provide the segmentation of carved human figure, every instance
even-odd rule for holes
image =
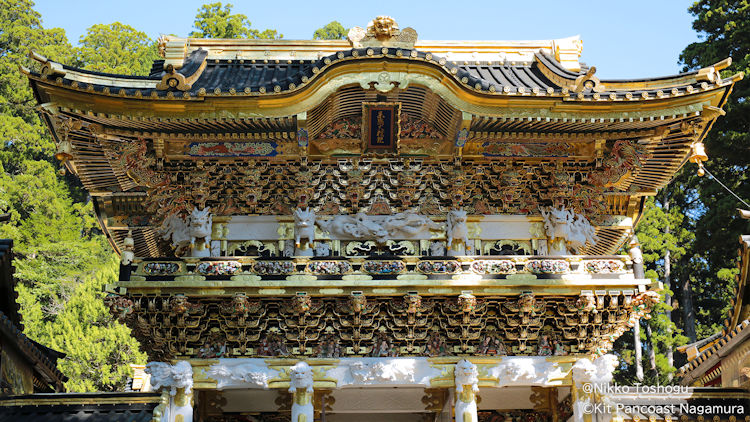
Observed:
[[[196,250],[196,240],[201,239],[203,240],[203,247],[208,251],[210,247],[212,227],[212,216],[210,212],[210,207],[207,207],[200,211],[196,206],[189,217],[189,228],[190,242],[194,255]]]
[[[308,207],[304,209],[298,208],[294,210],[295,234],[295,243],[297,247],[301,247],[301,239],[306,238],[308,245],[312,245],[315,238],[315,221],[316,217],[314,211]]]
[[[454,371],[454,378],[457,397],[455,408],[455,422],[477,422],[477,411],[476,394],[479,390],[478,385],[478,373],[476,365],[465,359],[461,359],[456,365]]]
[[[305,362],[299,362],[290,368],[290,387],[288,391],[293,394],[292,415],[292,422],[314,422],[314,410],[312,402],[313,394],[313,372],[310,366]]]
[[[129,230],[127,237],[123,241],[123,249],[121,255],[121,266],[129,266],[133,262],[134,256],[134,239],[132,238],[132,234]]]
[[[467,214],[465,210],[457,210],[453,209],[448,212],[447,217],[446,236],[447,234],[447,249],[451,249],[454,240],[459,239],[463,241],[465,252],[468,252],[469,244],[467,221]]]
[[[593,246],[598,240],[593,227],[587,219],[583,216],[565,208],[565,207],[558,208],[541,209],[541,213],[544,220],[545,233],[550,242],[549,252],[554,255],[564,255],[569,253],[569,248],[577,250],[585,246],[587,242]]]
[[[641,279],[645,277],[644,268],[644,262],[642,252],[640,248],[639,240],[636,235],[633,235],[629,242],[629,255],[633,264],[633,270],[635,278]]]
[[[539,338],[538,342],[538,346],[537,355],[540,356],[552,356],[553,354],[552,345],[551,347],[549,336],[548,334],[542,334]]]
[[[579,214],[575,214],[575,218],[571,226],[571,233],[569,238],[567,241],[570,247],[577,251],[584,247],[587,242],[592,246],[596,244],[598,240],[595,230],[588,220],[583,216]]]

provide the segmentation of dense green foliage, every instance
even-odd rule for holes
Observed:
[[[750,233],[750,224],[737,216],[736,209],[743,205],[709,175],[698,177],[694,164],[687,164],[672,182],[660,192],[655,201],[650,201],[636,230],[643,245],[644,256],[651,278],[669,283],[669,293],[675,293],[671,303],[662,307],[652,320],[642,322],[644,383],[669,383],[669,373],[686,362],[683,355],[675,353],[673,366],[668,364],[669,346],[707,337],[720,331],[732,308],[735,297],[738,239],[740,235]],[[721,73],[723,77],[750,71],[750,3],[746,0],[699,0],[688,9],[696,17],[693,26],[702,40],[687,46],[679,57],[685,71],[710,66],[729,57],[733,59],[732,65]],[[708,172],[715,176],[746,201],[750,198],[748,171],[750,152],[750,84],[747,78],[737,83],[724,108],[727,114],[716,121],[704,142],[709,159],[706,165]],[[619,375],[620,381],[631,383],[634,379],[632,345],[632,335],[624,335],[615,347],[625,359]],[[671,269],[669,280],[665,279],[665,257],[668,249]],[[654,348],[657,365],[651,366],[648,354]],[[646,328],[651,328],[652,338],[646,338]]]
[[[313,39],[318,40],[342,40],[347,38],[347,31],[342,24],[337,21],[333,21],[316,30],[313,35]]]
[[[705,337],[715,332],[730,303],[733,293],[739,235],[750,233],[750,223],[737,217],[736,208],[743,206],[710,177],[699,178],[695,177],[679,180],[693,191],[695,196],[690,212],[696,215],[696,239],[694,253],[702,259],[694,265],[697,277],[695,286],[697,314],[697,331],[699,337]],[[711,65],[728,57],[733,59],[732,65],[721,73],[725,77],[741,72],[750,73],[750,3],[745,0],[704,0],[696,2],[689,10],[696,18],[693,24],[703,41],[689,44],[679,57],[687,71]],[[726,116],[719,118],[708,135],[705,142],[708,155],[707,169],[747,202],[750,197],[750,175],[748,171],[750,152],[750,81],[747,77],[735,85],[733,92],[725,106]]]
[[[144,33],[136,30],[131,26],[116,22],[108,25],[98,24],[88,28],[86,35],[81,37],[79,47],[75,49],[75,58],[78,65],[86,69],[104,72],[122,74],[147,75],[154,60],[158,58],[157,44]]]
[[[227,4],[222,7],[222,3],[218,2],[204,5],[198,11],[194,24],[196,30],[190,34],[191,37],[204,38],[240,38],[263,39],[271,39],[282,38],[283,34],[278,34],[276,30],[267,29],[262,32],[252,28],[251,23],[245,14],[231,14],[232,4]]]
[[[19,64],[30,67],[34,64],[26,57],[31,50],[60,62],[76,61],[89,68],[107,71],[122,69],[141,69],[135,57],[144,60],[137,51],[132,62],[111,63],[99,54],[118,42],[118,32],[101,25],[91,30],[74,53],[61,29],[44,29],[31,1],[1,0],[0,7],[0,140],[0,211],[10,213],[10,222],[0,225],[0,237],[15,239],[15,262],[20,304],[27,335],[41,343],[57,349],[69,355],[60,362],[60,368],[70,379],[65,386],[72,391],[118,390],[123,388],[129,374],[129,362],[144,362],[145,356],[139,352],[137,342],[131,338],[129,329],[112,320],[102,302],[102,286],[116,279],[113,254],[99,230],[90,202],[73,176],[62,176],[52,156],[55,148],[46,127],[39,118],[27,79],[18,69]]]

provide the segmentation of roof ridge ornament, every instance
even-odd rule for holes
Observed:
[[[353,48],[359,48],[376,46],[397,47],[413,49],[418,37],[417,31],[410,27],[400,30],[395,20],[389,16],[378,16],[369,22],[366,29],[356,26],[350,29],[347,35],[347,38]]]

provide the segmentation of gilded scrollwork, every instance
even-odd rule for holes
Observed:
[[[277,356],[324,357],[389,356],[526,355],[603,354],[612,347],[612,342],[635,321],[648,315],[659,295],[651,292],[632,297],[632,292],[609,292],[601,296],[602,306],[594,312],[564,297],[538,297],[530,293],[512,297],[487,297],[465,292],[459,296],[424,296],[414,292],[403,297],[368,296],[355,292],[347,296],[317,297],[301,294],[283,298],[268,297],[252,298],[241,292],[228,297],[154,296],[111,296],[112,312],[116,317],[125,312],[124,322],[132,328],[136,337],[149,342],[151,359],[170,359],[203,356]],[[599,296],[594,295],[593,304],[597,303]],[[584,304],[589,297],[583,292]],[[214,339],[206,344],[205,338]]]

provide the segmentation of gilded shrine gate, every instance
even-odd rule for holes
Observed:
[[[107,303],[114,315],[131,328],[152,360],[147,366],[153,388],[163,393],[153,421],[381,421],[496,421],[514,418],[537,421],[591,420],[581,404],[603,399],[580,388],[587,382],[609,382],[618,360],[609,354],[613,342],[658,302],[660,287],[645,278],[633,227],[641,215],[645,198],[667,183],[688,158],[699,164],[706,159],[701,143],[741,74],[725,79],[718,74],[729,62],[671,77],[625,81],[599,80],[594,69],[579,62],[582,42],[575,38],[546,41],[457,43],[419,40],[413,28],[400,29],[390,17],[378,17],[365,28],[352,28],[348,41],[238,40],[163,38],[150,75],[142,77],[102,74],[69,67],[34,55],[41,69],[25,69],[58,147],[58,156],[91,193],[103,229],[122,258],[119,281],[108,287]]]

